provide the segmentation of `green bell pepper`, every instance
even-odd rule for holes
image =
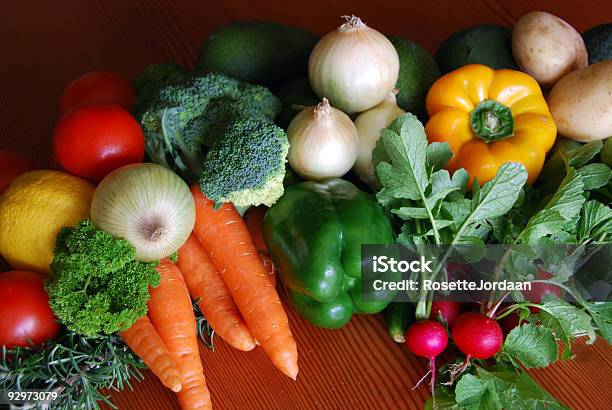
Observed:
[[[287,288],[290,300],[300,315],[316,326],[328,328],[340,328],[349,321],[353,313],[373,314],[382,311],[395,296],[395,291],[374,291],[370,285],[367,297],[361,297],[361,244],[389,244],[394,241],[391,224],[382,208],[371,195],[361,191],[351,183],[341,179],[332,179],[324,182],[304,182],[288,187],[280,200],[268,210],[264,220],[264,237],[279,271],[279,278]]]

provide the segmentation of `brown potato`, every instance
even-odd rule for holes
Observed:
[[[563,76],[573,70],[588,66],[588,57],[586,47],[581,36],[573,27],[563,20],[551,14],[544,12],[531,12],[520,18],[513,28],[512,39],[512,47],[514,58],[521,70],[529,74],[545,87],[551,87]]]
[[[612,135],[612,60],[597,63],[570,73],[558,81],[550,93],[548,99],[549,108],[558,128],[559,133],[569,138],[583,142],[602,140]]]

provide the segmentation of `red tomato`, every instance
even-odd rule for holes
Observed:
[[[54,133],[54,153],[61,167],[73,174],[98,182],[115,169],[128,164],[142,162],[144,155],[144,136],[139,124],[128,111],[117,105],[105,104],[94,104],[80,107],[64,115],[57,124]]]
[[[4,151],[0,150],[0,195],[4,192],[16,177],[26,172],[37,168],[36,164],[31,160],[18,154],[8,151]]]
[[[110,71],[93,71],[85,74],[71,82],[65,89],[60,100],[60,110],[62,114],[81,105],[96,103],[107,103],[120,105],[130,112],[133,107],[138,96],[129,82],[120,76]]]
[[[40,345],[45,341],[56,337],[60,331],[60,327],[49,305],[48,298],[44,288],[44,278],[38,273],[26,271],[11,271],[0,274],[0,326],[0,345],[4,345],[8,348],[19,346],[30,346],[30,339],[34,345]]]

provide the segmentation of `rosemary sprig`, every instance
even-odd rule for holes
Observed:
[[[20,391],[26,389],[39,389],[58,392],[57,399],[47,406],[37,406],[41,408],[98,410],[102,402],[112,408],[117,408],[105,392],[109,390],[119,391],[127,387],[132,390],[131,382],[136,379],[137,383],[144,378],[140,370],[147,367],[123,342],[118,335],[95,338],[85,337],[71,331],[67,331],[58,338],[45,344],[42,348],[24,348],[8,349],[2,345],[0,352],[0,390]],[[198,335],[206,346],[214,351],[214,332],[195,303],[194,305]]]
[[[100,338],[88,338],[69,331],[57,339],[48,343],[40,349],[28,348],[18,348],[10,350],[2,347],[0,361],[0,389],[18,391],[25,389],[40,389],[57,392],[59,397],[49,405],[54,409],[100,409],[100,403],[104,403],[112,408],[116,408],[107,395],[99,390],[123,390],[126,386],[132,389],[131,380],[142,381],[141,369],[146,367],[116,335]]]
[[[197,329],[197,333],[199,337],[202,341],[210,350],[214,352],[214,337],[215,333],[213,329],[211,328],[204,315],[199,308],[198,303],[199,299],[194,302],[193,307],[196,319]]]

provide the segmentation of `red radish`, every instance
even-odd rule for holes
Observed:
[[[453,340],[460,351],[470,357],[478,359],[486,359],[495,355],[501,348],[503,341],[503,333],[501,328],[497,321],[479,312],[468,312],[459,316],[455,321],[452,327],[451,334]]]
[[[531,283],[531,289],[522,291],[526,301],[540,304],[545,295],[553,295],[559,298],[562,296],[562,291],[560,287],[552,284],[540,282]],[[536,280],[546,280],[552,278],[552,275],[548,272],[539,270],[535,277]],[[530,306],[529,309],[534,313],[539,313],[540,309],[539,308]]]
[[[440,315],[447,324],[450,327],[458,316],[463,312],[463,304],[459,302],[454,301],[442,300],[437,301],[433,301],[431,308],[430,319],[437,321]]]
[[[448,343],[448,338],[446,329],[439,322],[428,320],[422,320],[414,323],[409,327],[406,333],[406,343],[409,351],[418,356],[429,359],[429,372],[431,372],[431,378],[430,380],[432,396],[434,395],[436,372],[435,358],[444,351]]]

